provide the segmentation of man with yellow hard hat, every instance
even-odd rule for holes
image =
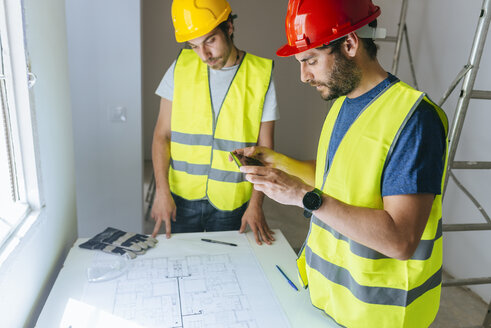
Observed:
[[[254,190],[235,164],[228,161],[229,152],[237,148],[255,145],[273,148],[274,123],[279,117],[274,84],[272,78],[273,60],[258,57],[238,49],[233,42],[234,24],[229,3],[225,0],[174,0],[172,4],[172,17],[177,41],[186,43],[188,49],[183,49],[164,76],[156,92],[161,98],[160,111],[154,133],[152,148],[153,165],[156,182],[156,192],[151,214],[156,223],[152,235],[157,235],[164,221],[167,239],[171,233],[209,231],[239,230],[243,232],[249,224],[258,244],[274,242],[273,233],[268,226],[262,209],[263,193]]]
[[[265,148],[257,147],[242,149],[236,152],[259,159],[266,166],[242,166],[241,171],[247,173],[246,178],[269,197],[284,204],[303,207],[305,215],[310,221],[309,233],[297,261],[300,280],[309,291],[312,304],[330,317],[341,327],[411,328],[428,327],[434,320],[439,307],[442,276],[442,192],[445,169],[448,125],[445,113],[422,92],[414,89],[383,69],[377,59],[376,37],[383,34],[376,24],[381,10],[369,0],[290,0],[286,18],[287,43],[276,52],[280,56],[294,56],[299,63],[301,80],[315,87],[324,100],[336,99],[326,117],[319,141],[316,161],[299,161]]]

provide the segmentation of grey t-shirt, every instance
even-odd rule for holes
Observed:
[[[234,66],[223,68],[219,70],[209,69],[210,75],[210,84],[212,107],[216,118],[219,112],[227,91],[237,70],[240,65],[234,65]],[[261,122],[275,121],[279,119],[279,111],[276,98],[276,93],[273,79],[272,78],[265,97]],[[175,60],[165,74],[158,87],[155,93],[161,97],[173,101],[174,77],[174,70],[176,62]]]

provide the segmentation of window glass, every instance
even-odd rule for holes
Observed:
[[[37,187],[37,168],[32,146],[34,142],[30,116],[29,95],[27,88],[28,78],[24,47],[24,38],[20,2],[1,2],[0,7],[0,254],[0,258],[4,258],[2,251],[10,240],[15,237],[20,238],[19,232],[24,224],[31,209],[26,191],[35,189],[34,195],[38,196]],[[36,178],[29,181],[25,176]]]

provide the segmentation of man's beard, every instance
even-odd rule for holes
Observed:
[[[210,59],[209,59],[206,61],[205,62],[209,67],[215,70],[218,70],[224,67],[225,63],[223,58],[221,57],[215,57]],[[210,64],[215,61],[215,60],[217,61],[213,64]]]
[[[226,33],[225,36],[227,44],[227,51],[219,57],[215,57],[211,58],[204,62],[209,66],[209,67],[215,70],[219,70],[223,68],[226,64],[229,59],[230,55],[231,55],[232,49],[234,46],[231,38]],[[215,61],[216,60],[215,64],[210,64]]]
[[[359,84],[361,80],[362,74],[360,69],[354,61],[354,60],[347,58],[341,53],[336,52],[334,55],[336,61],[329,78],[327,82],[314,82],[313,85],[321,85],[327,87],[329,92],[328,95],[321,93],[321,96],[324,100],[329,101],[348,94],[354,90]]]

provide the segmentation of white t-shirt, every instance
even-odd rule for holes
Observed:
[[[230,67],[226,67],[219,70],[209,69],[210,79],[210,85],[212,106],[216,119],[218,115],[226,94],[239,65],[235,65]],[[265,98],[261,122],[275,121],[279,119],[279,111],[276,98],[276,93],[273,79],[271,79]],[[165,74],[160,83],[155,93],[161,97],[173,101],[174,77],[174,70],[176,62],[175,60]]]

